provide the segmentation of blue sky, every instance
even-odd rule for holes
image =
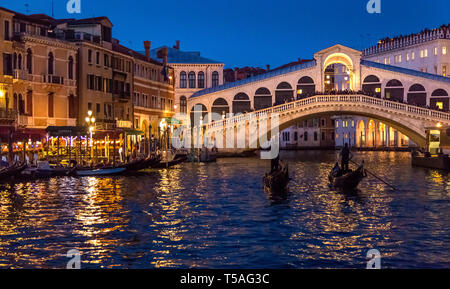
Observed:
[[[54,0],[55,18],[83,18],[97,16],[108,16],[114,25],[113,37],[117,38],[125,45],[137,50],[143,50],[143,40],[152,40],[152,48],[164,45],[174,45],[176,40],[181,40],[181,50],[201,51],[203,56],[224,62],[226,67],[259,66],[264,68],[267,63],[273,67],[302,58],[307,59],[312,58],[314,52],[338,43],[358,49],[374,44],[379,38],[417,32],[425,28],[433,28],[450,23],[450,0],[381,0],[381,14],[369,14],[366,10],[367,0],[219,0],[158,0],[81,0],[82,14],[68,14],[66,10],[67,0]],[[0,6],[26,14],[25,4],[29,4],[28,9],[29,13],[43,13],[51,15],[52,0],[0,0]]]

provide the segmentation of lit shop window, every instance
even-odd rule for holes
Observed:
[[[411,55],[411,59],[414,60],[415,58],[415,52],[412,52]]]
[[[406,61],[409,61],[410,59],[410,55],[408,52],[406,55]]]
[[[445,47],[442,47],[442,54],[445,55],[447,54],[447,47],[443,46]]]
[[[434,49],[434,54],[435,56],[438,55],[438,49],[436,46]]]
[[[443,110],[443,102],[436,102],[436,106],[438,109]]]
[[[381,92],[381,88],[379,87],[378,86],[375,90],[375,92],[380,93]]]

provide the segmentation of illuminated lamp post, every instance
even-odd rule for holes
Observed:
[[[87,124],[89,130],[90,138],[90,158],[92,161],[93,147],[93,133],[95,130],[95,124],[96,120],[91,110],[88,111],[88,116],[86,116],[85,120]]]

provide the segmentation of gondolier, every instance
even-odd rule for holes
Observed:
[[[344,147],[341,151],[340,153],[341,161],[341,168],[343,172],[347,172],[349,169],[349,161],[353,156],[350,151],[348,144],[349,143],[345,143]]]

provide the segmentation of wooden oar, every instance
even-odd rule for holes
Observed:
[[[392,185],[384,180],[380,177],[368,170],[368,169],[365,168],[363,169],[377,179],[389,186],[395,190],[397,189]],[[359,164],[351,160],[349,160],[349,161],[358,166],[359,166]]]

